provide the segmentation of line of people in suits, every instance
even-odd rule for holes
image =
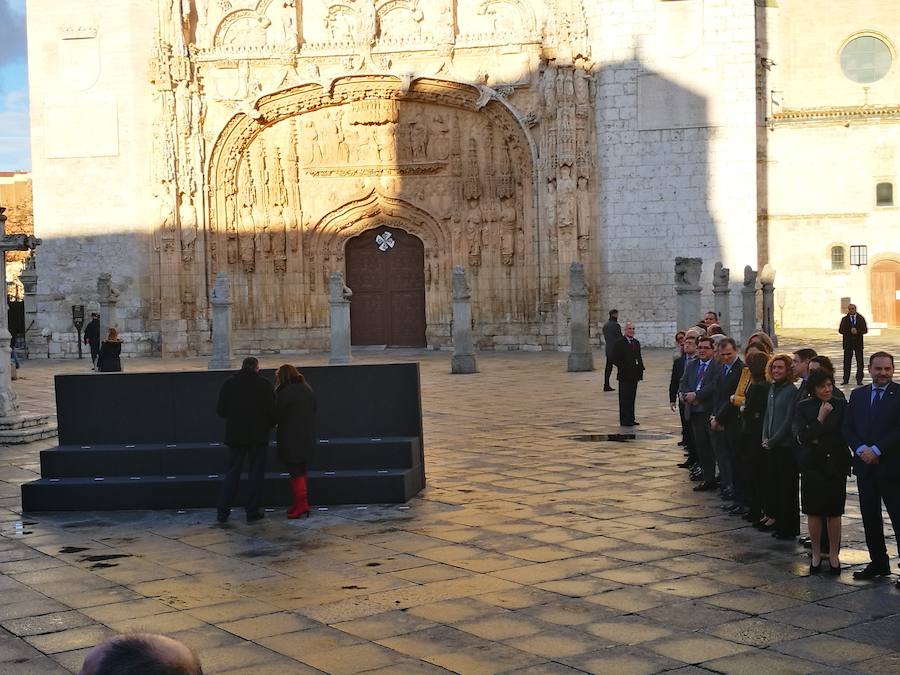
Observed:
[[[891,574],[885,541],[882,511],[882,502],[896,533],[900,533],[900,385],[893,382],[893,355],[881,351],[870,355],[868,367],[873,383],[853,390],[849,402],[835,384],[832,361],[810,349],[776,354],[770,336],[759,332],[749,337],[741,358],[733,338],[707,332],[712,323],[707,321],[675,336],[680,350],[673,362],[669,391],[670,408],[679,412],[682,423],[682,443],[688,458],[678,466],[687,468],[698,492],[718,491],[725,510],[781,540],[793,541],[800,533],[801,511],[807,516],[811,560],[809,574],[820,574],[822,559],[828,557],[828,573],[840,574],[841,517],[845,509],[846,483],[851,467],[857,478],[860,505],[871,563],[854,573],[854,579],[870,579]]]

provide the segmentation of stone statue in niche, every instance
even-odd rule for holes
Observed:
[[[481,265],[481,254],[483,243],[483,219],[480,207],[477,199],[469,199],[465,222],[465,229],[466,235],[469,267],[476,267]]]
[[[503,199],[511,197],[515,194],[515,181],[512,170],[512,164],[508,142],[503,142],[500,154],[500,159],[496,185],[496,193],[498,198]]]
[[[198,225],[196,209],[193,204],[190,195],[182,193],[180,202],[179,215],[181,230],[182,252],[182,260],[186,263],[192,262],[194,258],[194,249],[198,234]]]
[[[330,8],[326,17],[326,29],[332,42],[339,43],[347,43],[353,41],[353,28],[351,22],[348,20],[347,11],[339,5],[335,5]]]
[[[315,121],[308,117],[302,121],[300,137],[300,150],[299,157],[300,161],[303,166],[311,166],[322,161],[323,155],[318,130]]]
[[[542,107],[546,118],[552,118],[556,116],[557,110],[557,99],[556,70],[548,67],[544,72],[541,81],[540,86]]]
[[[282,19],[282,23],[283,41],[286,46],[296,46],[297,40],[296,23],[296,13],[295,0],[284,0],[283,4]]]
[[[174,244],[177,231],[176,212],[176,204],[174,196],[169,185],[164,183],[160,186],[158,195],[160,226],[162,245],[162,250],[166,252],[170,252],[174,250]]]
[[[574,91],[576,104],[580,106],[586,106],[590,104],[590,74],[584,70],[578,68],[574,75]]]
[[[377,35],[377,18],[375,4],[375,0],[357,0],[356,21],[353,31],[353,36],[357,45],[361,47],[370,47],[374,45]]]
[[[427,155],[429,159],[445,160],[449,157],[450,151],[450,142],[449,137],[450,129],[443,112],[438,112],[433,117],[431,123],[431,132],[428,140]]]
[[[559,228],[568,228],[575,224],[576,220],[576,206],[575,183],[572,177],[571,167],[567,165],[563,165],[560,169],[560,173],[557,188],[558,218]]]
[[[702,258],[675,257],[675,283],[676,289],[688,289],[693,290],[699,288],[699,284],[702,268]]]
[[[424,124],[418,121],[412,121],[409,126],[411,157],[414,160],[425,160],[427,155],[428,131]]]
[[[349,162],[350,154],[346,138],[344,133],[343,118],[343,112],[339,109],[334,112],[333,122],[334,126],[337,161],[345,164]]]
[[[477,199],[481,196],[480,176],[477,146],[477,141],[473,138],[468,138],[468,145],[467,164],[464,182],[464,198],[468,200]]]
[[[443,0],[434,21],[433,36],[436,43],[445,49],[452,46],[455,41],[455,29],[452,6],[452,0]]]
[[[512,266],[514,263],[514,258],[516,247],[515,237],[517,222],[517,212],[514,198],[509,198],[501,200],[500,213],[500,239],[501,261],[504,266]]]

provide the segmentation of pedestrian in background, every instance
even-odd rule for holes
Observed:
[[[317,401],[314,393],[302,374],[292,365],[285,364],[278,368],[275,379],[277,438],[277,449],[279,460],[288,467],[293,498],[293,505],[287,512],[288,519],[295,519],[309,514],[307,475],[307,465],[313,457],[317,443],[316,424]]]

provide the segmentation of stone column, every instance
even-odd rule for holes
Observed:
[[[454,351],[451,361],[451,373],[456,374],[471,374],[477,372],[472,331],[472,317],[470,299],[471,295],[465,271],[462,266],[457,265],[453,267],[452,286],[453,303],[452,310],[452,336]]]
[[[7,305],[6,298],[6,251],[4,247],[0,253],[0,289],[2,289],[4,310],[0,312],[0,417],[6,418],[18,415],[17,397],[11,386],[12,374],[11,353],[10,342],[12,337],[8,328],[8,315],[5,309]],[[7,218],[4,214],[5,208],[0,208],[0,239],[5,239],[5,225]]]
[[[686,329],[696,324],[701,318],[701,289],[699,282],[702,270],[702,258],[675,257],[675,288],[677,296],[677,323],[676,330]]]
[[[762,292],[762,330],[772,338],[774,344],[777,345],[777,340],[774,325],[774,308],[775,304],[774,293],[774,286],[775,270],[767,263],[763,268],[759,275]]]
[[[572,262],[569,270],[570,330],[570,353],[568,357],[568,372],[593,371],[593,356],[589,338],[589,322],[588,289],[585,279],[583,263],[578,262]]]
[[[335,271],[331,274],[329,283],[330,325],[330,346],[331,352],[329,360],[329,364],[347,364],[351,362],[350,301],[353,292],[345,285],[342,272]]]
[[[101,341],[105,340],[107,335],[108,329],[116,326],[115,314],[119,291],[111,285],[111,274],[107,273],[103,273],[98,277],[97,286],[100,308],[100,337]]]
[[[226,272],[217,272],[215,284],[210,293],[210,304],[212,308],[212,333],[213,351],[208,363],[208,369],[229,369],[233,368],[231,337],[231,316],[230,281]]]
[[[721,262],[717,262],[714,269],[713,280],[714,308],[719,318],[718,323],[726,335],[731,335],[730,316],[730,269],[724,267]]]
[[[743,286],[741,291],[742,299],[742,330],[741,340],[745,347],[749,337],[757,330],[756,302],[756,297],[757,291],[756,286],[757,272],[748,265],[744,267],[744,277]]]

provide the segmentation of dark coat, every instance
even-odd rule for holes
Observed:
[[[867,324],[865,318],[857,312],[856,317],[856,321],[857,335],[851,333],[852,326],[849,314],[844,316],[841,321],[839,327],[839,332],[842,336],[842,345],[844,349],[863,348],[863,335],[867,333]]]
[[[613,348],[618,340],[622,338],[623,334],[621,326],[617,321],[610,319],[602,326],[602,330],[605,347],[605,354],[608,359],[612,357]]]
[[[220,390],[216,409],[217,415],[226,420],[225,444],[231,447],[262,447],[268,445],[270,429],[275,424],[275,394],[271,384],[253,370],[242,370],[225,381]]]
[[[744,404],[741,411],[742,434],[748,447],[758,448],[762,440],[762,431],[766,408],[768,403],[769,383],[763,380],[750,383],[745,395]]]
[[[734,360],[726,376],[726,367],[722,364],[716,378],[716,387],[713,399],[712,414],[720,424],[727,426],[733,422],[737,411],[735,407],[731,402],[731,396],[735,394],[744,366],[743,362],[739,357]]]
[[[100,372],[121,372],[122,368],[120,356],[121,354],[122,342],[118,340],[113,341],[103,341],[100,346],[99,355],[97,359],[97,367]]]
[[[854,389],[851,394],[847,412],[844,417],[843,435],[853,453],[862,445],[877,446],[881,454],[877,464],[868,465],[858,459],[854,459],[854,471],[859,475],[866,473],[875,473],[895,479],[900,479],[900,400],[900,384],[890,382],[881,402],[874,406],[870,405],[872,393],[872,384]]]
[[[686,416],[689,417],[696,414],[706,413],[707,415],[711,414],[716,381],[718,373],[718,366],[714,360],[710,359],[702,381],[698,387],[698,377],[701,360],[697,358],[688,363],[679,385],[679,392],[684,393],[696,392],[696,399],[693,405],[686,406]]]
[[[686,355],[682,354],[674,359],[671,373],[669,389],[669,399],[670,403],[675,403],[677,396],[680,382],[685,370],[685,367],[689,359]]]
[[[316,423],[317,402],[314,392],[304,383],[294,382],[280,389],[276,394],[276,420],[278,425],[276,433],[278,456],[281,462],[287,465],[306,463],[312,459],[317,444]]]
[[[790,382],[772,383],[769,388],[766,410],[763,422],[762,439],[768,439],[769,449],[771,450],[777,447],[793,447],[794,441],[792,426],[793,416],[799,396],[797,388]]]
[[[617,368],[617,380],[622,381],[640,381],[643,379],[644,365],[642,360],[641,349],[639,341],[633,338],[630,345],[627,338],[623,337],[614,344],[612,353],[610,358]]]
[[[850,467],[850,452],[842,432],[843,420],[847,404],[843,398],[834,396],[828,402],[834,407],[823,424],[818,421],[818,413],[822,403],[818,398],[812,397],[799,401],[794,414],[793,430],[799,446],[798,461],[801,471],[813,471],[838,477],[847,475]]]
[[[99,347],[101,341],[100,338],[100,319],[92,319],[85,327],[83,340],[85,344],[89,344],[93,347]]]

